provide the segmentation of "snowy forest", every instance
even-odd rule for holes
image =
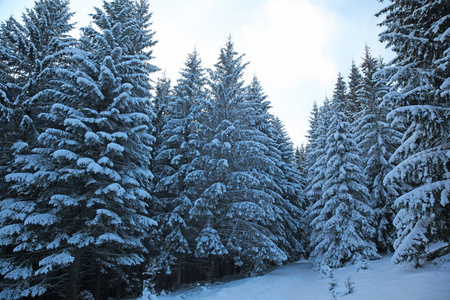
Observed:
[[[367,45],[362,52],[362,65],[352,64],[348,79],[338,73],[333,96],[312,107],[307,145],[292,144],[281,119],[271,113],[271,104],[257,76],[248,84],[243,78],[247,63],[230,36],[226,38],[215,65],[210,68],[202,65],[201,52],[188,53],[176,81],[153,76],[162,66],[152,65],[152,50],[157,41],[152,30],[152,13],[146,0],[112,0],[95,9],[90,26],[81,28],[80,38],[71,36],[74,27],[68,0],[36,0],[34,7],[26,10],[20,21],[12,17],[0,22],[0,299],[117,299],[178,288],[182,285],[206,280],[210,282],[227,275],[257,276],[272,266],[293,262],[301,258],[309,259],[316,269],[335,268],[377,259],[384,254],[393,252],[392,263],[409,263],[419,268],[425,260],[450,254],[450,2],[445,0],[389,0],[379,15],[383,30],[379,39],[397,54],[391,63],[374,56]],[[428,245],[441,241],[442,247],[431,252]]]

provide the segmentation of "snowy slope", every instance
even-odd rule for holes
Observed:
[[[312,270],[311,264],[306,261],[302,261],[278,268],[264,276],[243,279],[227,283],[220,283],[210,286],[204,286],[189,290],[179,291],[166,295],[157,297],[157,299],[172,300],[179,300],[183,299],[194,300],[206,299],[223,300],[328,300],[333,298],[329,290],[330,285],[333,281],[338,284],[335,288],[337,299],[354,300],[397,300],[401,299],[416,300],[443,300],[450,299],[450,263],[436,265],[428,264],[419,269],[415,269],[411,266],[405,265],[395,265],[390,262],[391,256],[384,256],[381,260],[369,262],[368,269],[357,271],[356,265],[339,269],[333,271],[333,279],[321,279],[320,273]],[[355,292],[347,295],[342,295],[346,292],[345,282],[350,276]]]

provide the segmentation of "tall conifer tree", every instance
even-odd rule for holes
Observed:
[[[235,50],[230,38],[222,49],[218,62],[210,73],[211,78],[210,82],[211,104],[208,110],[209,119],[204,122],[208,128],[206,132],[206,143],[202,150],[202,155],[194,160],[193,164],[196,170],[190,173],[187,178],[190,184],[201,187],[203,191],[200,198],[196,199],[190,212],[204,228],[198,240],[197,249],[205,249],[209,252],[197,252],[198,255],[209,257],[213,266],[218,253],[232,260],[234,265],[238,266],[245,262],[248,269],[258,272],[268,263],[280,263],[287,259],[287,255],[276,245],[276,237],[269,231],[268,224],[275,219],[273,214],[274,198],[267,192],[267,188],[277,190],[276,185],[267,174],[276,166],[269,156],[269,151],[264,142],[268,137],[249,123],[249,114],[255,115],[254,105],[245,99],[245,91],[242,79],[244,69],[247,64],[242,62],[242,58]]]
[[[450,146],[450,113],[450,40],[449,36],[450,18],[450,2],[443,0],[408,1],[392,0],[387,7],[378,14],[386,15],[382,24],[386,29],[380,36],[381,41],[385,41],[397,55],[393,60],[394,65],[385,71],[391,75],[392,90],[386,97],[386,102],[395,109],[387,116],[392,122],[405,124],[407,129],[403,136],[401,145],[393,154],[390,161],[397,166],[385,177],[385,184],[404,183],[411,185],[411,190],[397,198],[395,205],[397,212],[394,222],[397,232],[397,238],[394,244],[395,252],[393,262],[413,261],[418,265],[425,254],[430,243],[437,241],[450,242],[450,203],[449,198],[450,182],[449,173],[450,159],[448,153]]]
[[[161,146],[163,139],[162,134],[163,128],[169,119],[170,119],[169,104],[172,100],[171,81],[166,75],[167,74],[163,73],[162,77],[159,78],[156,84],[155,91],[155,96],[153,99],[153,104],[154,112],[156,115],[155,119],[153,122],[154,127],[153,130],[153,135],[155,136],[156,140],[154,147],[155,154]]]
[[[360,102],[357,94],[359,89],[362,82],[362,76],[359,70],[354,61],[352,61],[349,77],[348,86],[348,106],[347,108],[350,113],[349,115],[350,119],[349,120],[351,124],[355,119],[355,114],[359,113],[360,111],[364,109],[364,104]]]
[[[67,34],[75,27],[70,21],[73,14],[69,9],[69,2],[65,0],[40,0],[35,2],[34,7],[22,15],[22,23],[11,17],[1,24],[0,33],[0,198],[7,197],[6,192],[10,190],[5,183],[4,178],[10,169],[13,158],[13,144],[20,141],[31,147],[36,141],[37,135],[45,128],[37,116],[42,112],[48,111],[51,104],[49,100],[38,96],[47,86],[51,76],[48,71],[59,63],[56,54],[67,47],[74,44],[75,40]]]
[[[300,174],[300,181],[302,189],[303,190],[305,189],[306,185],[306,162],[307,156],[306,147],[303,143],[299,146],[301,147],[296,147],[294,155],[294,159],[296,167]],[[306,200],[304,204],[306,205]]]
[[[48,127],[39,137],[39,146],[32,149],[30,154],[18,152],[16,159],[17,171],[7,176],[7,180],[12,183],[18,197],[2,203],[2,209],[23,213],[20,218],[9,218],[10,226],[21,230],[10,231],[7,237],[10,247],[15,247],[16,255],[2,262],[8,272],[26,271],[26,276],[8,276],[8,289],[3,289],[2,293],[10,293],[8,299],[17,298],[27,289],[32,289],[29,295],[49,294],[59,298],[76,299],[80,288],[89,290],[97,298],[130,292],[141,285],[134,269],[143,263],[147,249],[144,245],[144,240],[155,223],[149,216],[148,209],[151,197],[148,192],[151,188],[150,155],[154,139],[151,135],[153,113],[149,95],[149,74],[156,69],[147,62],[151,57],[152,33],[148,28],[150,15],[145,1],[116,0],[111,2],[104,2],[104,10],[96,9],[96,13],[92,16],[97,29],[92,27],[84,28],[80,43],[81,49],[68,49],[60,54],[69,64],[52,69],[54,85],[43,91],[42,96],[47,97],[55,102],[50,112],[41,114]],[[20,207],[29,202],[26,212]]]
[[[305,253],[306,222],[302,218],[303,212],[306,206],[306,203],[301,182],[302,176],[295,164],[293,144],[289,138],[283,124],[279,118],[275,118],[274,127],[278,133],[275,139],[275,143],[281,154],[281,160],[277,164],[279,165],[283,175],[279,184],[282,189],[281,196],[275,198],[279,217],[271,227],[275,228],[279,227],[278,231],[272,230],[279,240],[284,242],[280,244],[290,256],[297,259]]]
[[[346,264],[359,262],[363,259],[372,259],[378,257],[375,245],[371,240],[375,231],[372,226],[373,218],[372,208],[368,204],[368,191],[365,185],[365,176],[362,168],[357,146],[352,134],[348,119],[344,111],[345,103],[341,97],[345,94],[345,87],[342,83],[342,77],[338,75],[338,80],[333,98],[333,113],[330,126],[327,133],[327,138],[325,147],[326,167],[322,190],[321,205],[316,208],[317,212],[311,222],[312,229],[311,242],[312,253],[311,258],[315,264],[325,263],[332,267],[340,267]]]
[[[307,146],[307,166],[306,187],[305,192],[307,200],[307,209],[305,212],[305,217],[309,223],[318,215],[323,206],[322,195],[322,186],[325,178],[326,164],[326,154],[325,150],[326,142],[326,135],[329,129],[332,114],[329,100],[326,98],[323,104],[323,106],[315,110],[316,106],[313,107],[312,116],[310,123],[311,125],[309,137],[309,142]],[[312,235],[310,238],[315,239]]]
[[[368,177],[368,187],[370,195],[369,203],[375,211],[376,243],[380,251],[389,251],[393,245],[394,234],[392,225],[393,219],[393,215],[392,206],[394,197],[399,195],[401,188],[397,183],[384,185],[383,180],[386,174],[393,168],[389,161],[390,157],[400,143],[401,133],[390,126],[386,119],[387,114],[389,111],[388,107],[382,105],[382,100],[388,89],[385,80],[380,76],[376,74],[382,66],[380,61],[372,56],[368,47],[366,46],[361,67],[363,75],[362,83],[359,88],[358,93],[358,102],[362,104],[363,110],[356,115],[355,128],[356,141],[360,150],[360,155],[364,162],[365,172]]]
[[[185,65],[181,72],[181,77],[177,82],[167,107],[167,121],[162,129],[161,136],[162,143],[155,158],[155,162],[158,170],[155,175],[155,194],[160,200],[163,213],[159,219],[163,241],[161,247],[158,251],[158,263],[161,267],[170,268],[173,264],[177,270],[177,283],[181,284],[182,278],[183,265],[189,259],[188,255],[193,253],[196,234],[196,229],[189,222],[189,211],[192,207],[192,200],[199,195],[186,184],[185,180],[187,175],[193,170],[192,161],[199,156],[202,143],[202,127],[200,122],[204,116],[203,109],[207,100],[207,95],[205,90],[206,78],[206,71],[201,65],[201,60],[198,53],[195,51],[188,55]]]
[[[22,24],[12,17],[1,24],[0,35],[0,168],[0,222],[1,256],[0,261],[1,267],[0,299],[15,299],[21,297],[41,295],[54,278],[48,278],[45,283],[43,275],[35,274],[32,266],[37,259],[21,260],[22,253],[27,247],[26,237],[29,233],[23,224],[29,214],[33,211],[36,204],[35,196],[23,197],[21,191],[16,190],[14,185],[5,181],[11,171],[15,169],[14,155],[20,152],[27,152],[36,146],[38,133],[45,129],[44,123],[37,118],[39,114],[48,111],[51,104],[48,98],[42,96],[42,91],[47,88],[52,77],[50,70],[61,63],[58,59],[59,52],[74,44],[74,40],[67,35],[74,27],[70,20],[73,14],[69,9],[69,1],[51,0],[41,0],[35,2],[34,7],[22,15]],[[36,236],[31,236],[29,248],[36,246]]]

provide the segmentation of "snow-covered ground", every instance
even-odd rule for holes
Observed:
[[[157,298],[167,300],[179,300],[183,299],[194,300],[206,299],[221,300],[323,300],[334,299],[330,287],[333,282],[337,284],[334,290],[337,299],[350,300],[398,300],[402,299],[413,300],[450,300],[450,263],[426,264],[421,268],[417,269],[410,265],[395,265],[390,262],[391,255],[385,256],[380,260],[369,262],[368,268],[357,271],[358,267],[354,266],[333,270],[333,278],[321,278],[321,273],[313,270],[311,264],[306,261],[301,261],[278,268],[263,276],[238,280],[226,283],[219,283],[208,286],[201,286],[193,289],[177,291]],[[350,278],[350,286],[354,289],[353,293],[345,295],[348,290],[345,283]]]

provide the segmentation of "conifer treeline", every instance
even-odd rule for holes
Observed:
[[[0,235],[1,246],[0,271],[0,299],[35,297],[46,299],[75,299],[80,295],[102,299],[139,294],[144,279],[157,289],[239,273],[258,275],[268,266],[294,260],[304,254],[302,215],[304,203],[300,177],[294,161],[294,150],[281,122],[269,113],[270,105],[257,78],[247,86],[242,79],[247,62],[235,51],[231,38],[226,42],[213,69],[205,69],[197,52],[190,53],[173,89],[170,80],[162,77],[153,88],[151,74],[159,69],[151,64],[154,41],[147,1],[117,0],[106,2],[92,14],[93,25],[82,29],[80,39],[74,39],[68,34],[73,28],[68,0],[39,0],[23,17],[23,24],[12,18],[2,23],[0,53],[2,144],[1,170]]]
[[[383,102],[383,98],[388,92],[387,82],[382,75],[383,63],[371,55],[370,49],[366,46],[360,68],[352,63],[347,84],[339,73],[332,100],[326,99],[322,107],[314,106],[310,121],[309,141],[305,161],[307,172],[305,191],[309,202],[308,217],[311,229],[310,241],[311,259],[317,265],[324,263],[332,267],[339,267],[346,264],[379,257],[378,252],[391,251],[394,237],[392,207],[395,197],[401,193],[401,188],[395,183],[383,185],[382,181],[384,177],[393,167],[389,160],[393,152],[400,143],[401,128],[392,127],[386,118],[389,109]]]
[[[68,0],[37,0],[33,9],[26,10],[21,24],[12,17],[1,24],[0,37],[0,289],[0,299],[38,298],[43,299],[101,299],[139,295],[143,281],[149,292],[240,273],[256,276],[269,266],[309,256],[317,268],[324,264],[333,267],[379,258],[379,254],[395,250],[393,262],[412,261],[419,266],[431,242],[450,242],[450,220],[448,194],[450,188],[449,135],[450,72],[449,1],[392,1],[380,14],[386,15],[385,32],[380,35],[398,55],[388,67],[365,49],[361,66],[352,63],[348,80],[339,75],[332,99],[312,108],[307,146],[295,150],[281,121],[269,112],[270,104],[256,76],[247,86],[242,78],[247,65],[229,38],[220,52],[218,62],[210,69],[203,68],[199,52],[189,54],[176,82],[163,77],[153,84],[152,48],[155,44],[147,0],[115,0],[106,3],[92,15],[93,25],[82,29],[80,39],[74,39],[68,34],[73,28]]]
[[[396,263],[410,261],[419,267],[426,257],[433,258],[450,252],[450,206],[449,202],[450,180],[449,132],[450,80],[450,3],[446,1],[401,1],[393,0],[378,14],[386,16],[382,24],[386,29],[380,35],[380,40],[386,42],[397,55],[388,67],[379,59],[374,58],[366,46],[360,71],[353,62],[348,83],[339,74],[332,100],[325,99],[322,107],[315,105],[311,114],[309,137],[304,165],[307,171],[305,192],[308,203],[307,216],[310,226],[310,238],[311,260],[317,264],[323,263],[337,267],[364,259],[376,258],[375,245],[380,253],[395,250],[392,261]],[[436,242],[444,242],[443,247],[430,253],[429,246]]]

